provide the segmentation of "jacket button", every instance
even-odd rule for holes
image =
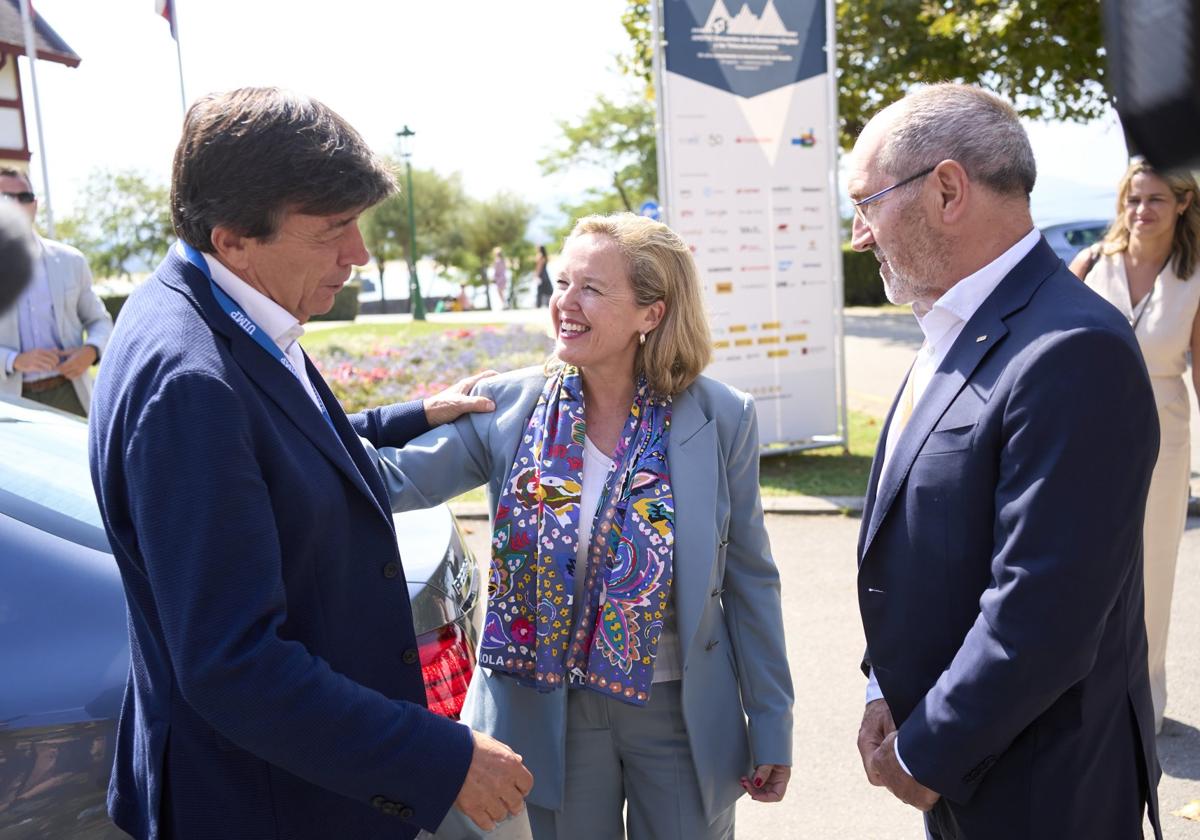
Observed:
[[[393,579],[397,577],[400,571],[399,564],[393,561],[391,561],[383,566],[382,572],[384,577],[388,579]]]
[[[378,795],[373,797],[371,801],[372,806],[377,809],[381,810],[386,803],[386,799],[382,795]]]
[[[388,816],[397,816],[399,809],[395,802],[386,802],[381,809],[384,814]]]
[[[402,655],[402,659],[405,664],[411,665],[417,663],[419,660],[419,655],[416,649],[409,648],[404,651]]]
[[[414,814],[413,809],[409,807],[405,806],[399,810],[398,815],[402,820],[408,820],[412,818]]]

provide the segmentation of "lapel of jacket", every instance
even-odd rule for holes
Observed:
[[[896,444],[895,452],[888,460],[887,470],[880,475],[879,466],[873,466],[872,474],[878,485],[873,504],[863,518],[868,522],[865,535],[860,541],[859,562],[864,558],[881,523],[893,504],[916,458],[933,428],[971,377],[980,362],[1002,341],[1008,330],[1004,322],[1007,317],[1027,304],[1034,291],[1057,266],[1058,258],[1043,238],[1005,277],[969,320],[928,384]],[[877,454],[885,445],[887,428],[885,424]]]
[[[907,377],[912,375],[912,366],[895,396],[880,432],[879,440],[873,457],[858,539],[857,556],[860,564],[863,557],[867,535],[873,520],[873,513],[877,502],[879,477],[886,454],[886,443],[889,429],[901,396],[907,383]]]
[[[352,478],[362,479],[358,486],[372,497],[389,523],[393,524],[390,512],[391,507],[383,481],[350,423],[340,404],[306,353],[302,351],[305,359],[306,370],[314,389],[326,408],[342,443],[344,453],[348,455],[355,469],[352,476],[342,463],[338,465]],[[329,432],[328,425],[323,420],[319,423]]]
[[[204,275],[172,249],[167,261],[174,270],[163,272],[163,282],[188,296],[214,332],[227,337],[231,355],[243,371],[278,407],[281,411],[313,444],[321,453],[338,467],[356,488],[367,497],[390,523],[386,505],[381,505],[382,487],[371,487],[349,452],[363,448],[338,403],[306,356],[306,369],[316,391],[326,406],[337,432],[331,430],[296,377],[240,329],[218,306]],[[364,453],[361,462],[370,470]]]
[[[673,592],[682,661],[686,660],[691,641],[697,631],[703,607],[708,597],[708,587],[717,553],[717,524],[714,517],[718,479],[718,443],[715,424],[705,413],[690,391],[684,391],[673,399],[672,424],[668,446],[668,463],[675,508],[675,523],[673,557]]]

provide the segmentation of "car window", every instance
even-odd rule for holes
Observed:
[[[5,455],[0,460],[0,489],[95,528],[103,528],[91,482],[87,457],[85,424],[5,401],[0,410],[0,451]]]
[[[1076,248],[1082,249],[1091,245],[1100,240],[1103,236],[1106,229],[1103,227],[1093,227],[1069,230],[1064,233],[1064,237],[1069,244]]]

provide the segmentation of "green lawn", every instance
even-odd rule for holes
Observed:
[[[303,339],[303,344],[306,350],[313,350],[350,341],[362,341],[367,343],[383,340],[398,344],[414,338],[438,334],[460,328],[474,329],[486,326],[502,326],[498,324],[455,324],[427,322],[405,322],[381,324],[365,323],[358,323],[326,329],[317,329],[306,333]]]
[[[846,455],[841,447],[813,450],[793,454],[764,457],[761,463],[760,485],[764,496],[778,496],[794,494],[821,496],[865,496],[871,462],[880,431],[881,421],[873,416],[859,412],[849,412],[849,433],[850,453]]]

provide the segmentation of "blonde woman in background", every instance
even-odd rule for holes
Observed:
[[[1194,362],[1200,355],[1200,279],[1195,277],[1200,266],[1200,209],[1197,205],[1197,183],[1189,174],[1159,173],[1144,161],[1134,160],[1118,186],[1117,217],[1102,242],[1078,254],[1069,268],[1124,314],[1133,327],[1151,377],[1160,424],[1161,443],[1149,493],[1144,524],[1145,616],[1156,731],[1161,731],[1167,698],[1165,659],[1177,554],[1186,520],[1190,470],[1189,401],[1184,376],[1188,369],[1188,353],[1192,353],[1191,381],[1200,397],[1200,375]]]

